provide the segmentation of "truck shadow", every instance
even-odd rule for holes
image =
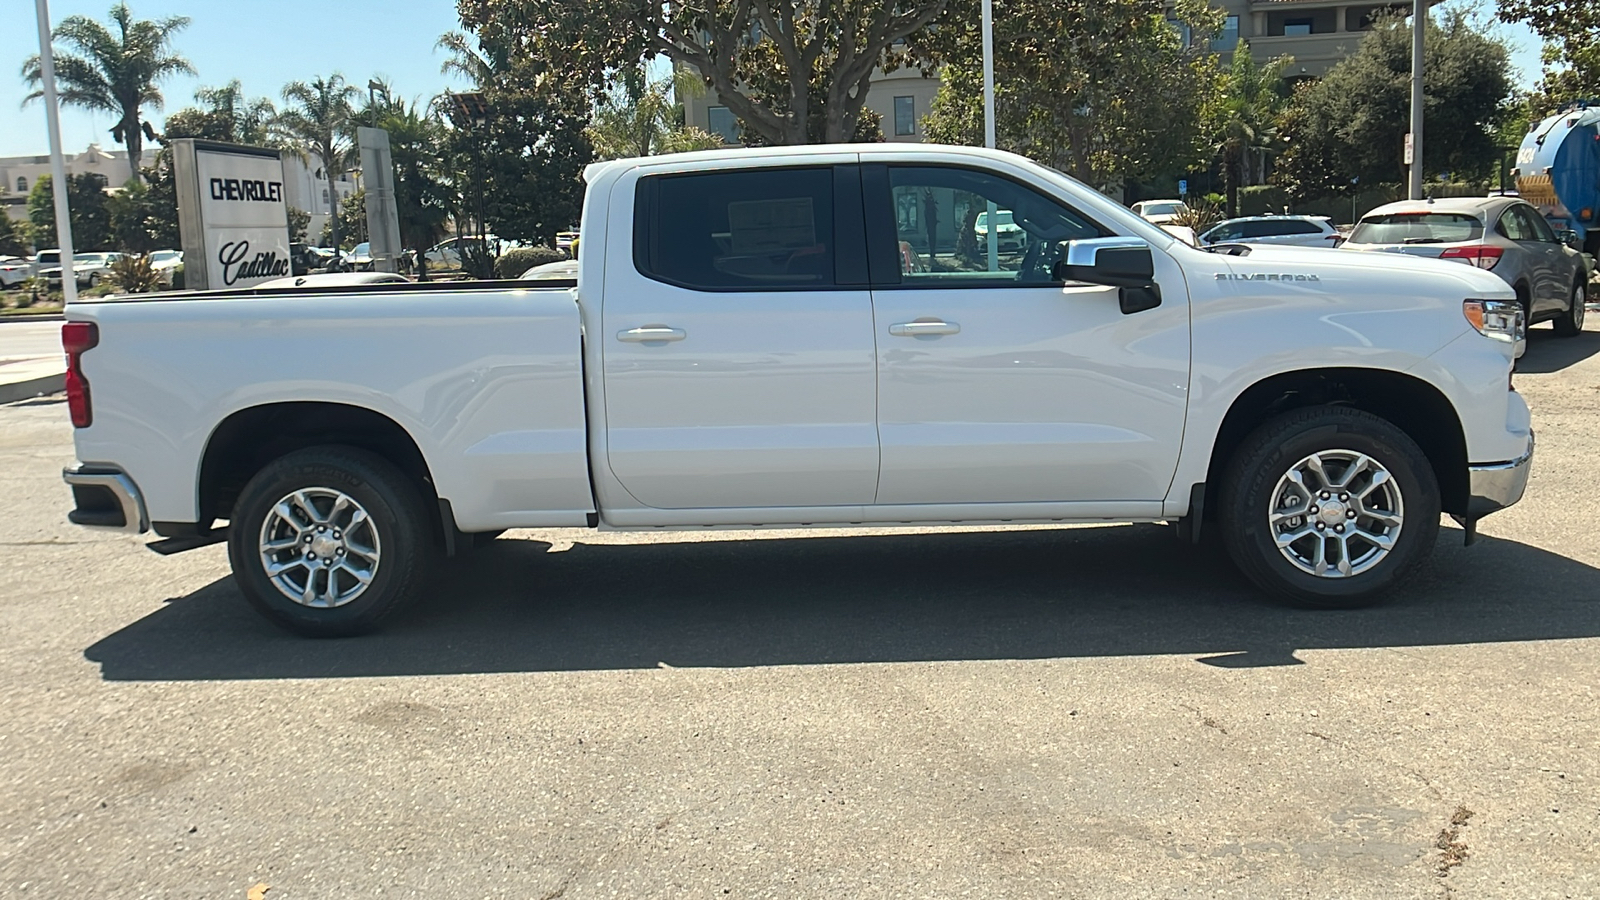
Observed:
[[[1551,328],[1533,328],[1527,332],[1527,347],[1523,356],[1516,363],[1514,370],[1516,374],[1553,374],[1584,361],[1600,352],[1600,331],[1589,330],[1569,338],[1558,337]]]
[[[219,580],[106,637],[84,651],[108,680],[266,679],[559,671],[672,667],[720,667],[1182,654],[1212,665],[1239,667],[1299,664],[1295,651],[1600,637],[1600,569],[1524,544],[1487,538],[1468,550],[1454,529],[1442,534],[1432,568],[1389,605],[1360,611],[1324,612],[1280,608],[1260,598],[1225,561],[1219,546],[1188,547],[1155,525],[1105,528],[608,545],[579,543],[560,553],[537,541],[503,539],[468,563],[452,563],[426,600],[379,635],[350,640],[308,641],[280,632],[250,611],[230,579]]]

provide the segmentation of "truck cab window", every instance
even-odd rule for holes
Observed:
[[[833,177],[830,168],[758,169],[650,177],[640,182],[635,253],[638,271],[650,278],[690,289],[751,291],[832,287],[834,282]]]
[[[888,170],[902,285],[941,286],[1014,284],[1033,285],[1050,283],[1052,266],[1060,257],[1064,242],[1110,234],[1084,216],[1039,193],[998,175],[953,167],[893,166]]]

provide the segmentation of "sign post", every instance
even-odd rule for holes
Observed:
[[[186,288],[204,290],[247,287],[291,274],[289,230],[282,164],[279,151],[196,139],[179,139],[171,141]]]
[[[365,210],[367,218],[371,257],[376,271],[393,273],[398,271],[398,263],[403,251],[399,229],[395,190],[395,180],[388,134],[384,129],[361,127],[357,130],[359,152],[365,184]]]

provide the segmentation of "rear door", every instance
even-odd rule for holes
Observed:
[[[1570,263],[1571,258],[1544,217],[1532,206],[1520,205],[1515,207],[1526,221],[1526,226],[1539,246],[1543,262],[1541,298],[1552,311],[1565,310],[1570,302],[1572,288],[1576,273]]]
[[[1153,250],[1162,305],[1129,315],[1121,312],[1118,288],[1055,281],[1050,273],[1066,241],[1112,234],[1087,215],[1021,181],[989,170],[956,166],[867,164],[862,169],[873,265],[878,361],[878,419],[883,458],[876,502],[881,505],[1084,501],[1102,503],[1160,501],[1168,492],[1182,439],[1189,365],[1188,294],[1183,276],[1169,256]],[[985,210],[1007,209],[1029,235],[1022,250],[1009,253],[977,241],[972,225]]]
[[[1515,244],[1515,249],[1508,248],[1497,272],[1514,286],[1519,279],[1526,283],[1530,296],[1531,313],[1537,318],[1564,305],[1565,297],[1552,297],[1552,260],[1548,252],[1550,246],[1540,241],[1538,233],[1527,208],[1514,204],[1505,209],[1498,220],[1500,234]]]
[[[616,207],[630,196],[618,191],[611,213],[614,222],[634,221],[634,234],[608,237],[601,331],[587,337],[602,344],[607,464],[622,486],[642,505],[655,508],[816,507],[871,504],[878,477],[874,334],[867,273],[859,175],[854,154],[836,154],[828,164],[671,171],[634,177],[633,209]]]

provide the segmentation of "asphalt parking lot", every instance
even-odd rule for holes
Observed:
[[[513,532],[470,563],[450,566],[427,602],[377,637],[312,643],[279,633],[249,611],[230,582],[220,546],[162,559],[133,539],[70,527],[59,469],[73,458],[64,405],[50,398],[0,406],[1,579],[0,584],[0,897],[239,897],[265,883],[267,898],[946,897],[1600,897],[1600,338],[1600,330],[1566,341],[1537,328],[1516,380],[1532,405],[1541,443],[1527,500],[1483,524],[1480,544],[1464,549],[1453,525],[1444,530],[1430,572],[1389,606],[1352,613],[1293,612],[1263,603],[1211,546],[1184,548],[1157,526],[842,533],[600,534],[571,530]]]

